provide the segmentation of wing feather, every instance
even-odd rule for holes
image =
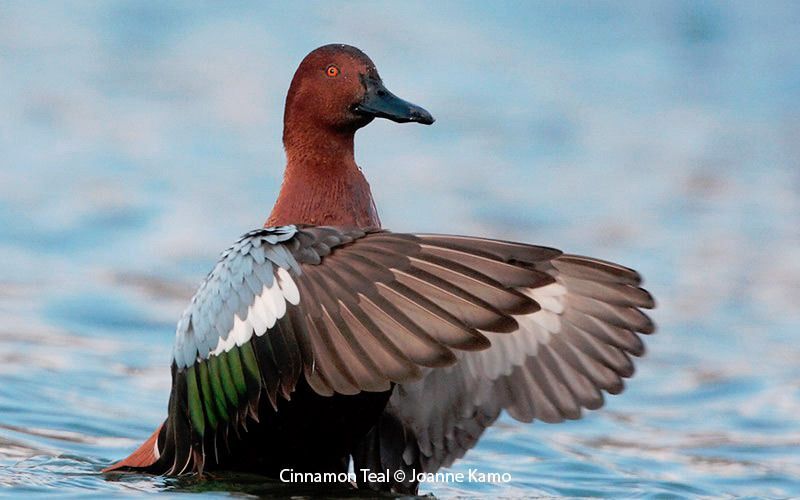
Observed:
[[[406,430],[402,439],[381,442],[402,454],[405,468],[417,463],[420,470],[433,472],[459,458],[476,443],[483,431],[495,421],[504,409],[516,420],[552,422],[580,418],[583,409],[598,409],[604,402],[603,392],[617,394],[624,389],[623,379],[633,375],[634,367],[631,357],[644,354],[644,345],[639,335],[654,332],[653,322],[640,310],[655,307],[652,295],[638,286],[642,279],[634,270],[596,259],[562,254],[554,249],[465,237],[421,235],[423,249],[440,259],[436,264],[459,256],[457,262],[522,294],[535,302],[534,311],[512,315],[518,325],[510,335],[484,332],[492,344],[487,350],[459,353],[460,362],[450,368],[428,370],[422,379],[401,384],[394,392],[385,413]],[[538,274],[539,282],[532,284],[513,281],[521,275],[494,262],[499,261],[510,267],[519,266]],[[436,276],[444,281],[452,281],[472,291],[462,274],[460,281],[453,278],[462,270],[457,266],[445,266],[449,270]],[[367,467],[380,470],[386,463],[364,461],[357,455],[356,467]],[[420,291],[421,283],[406,279],[406,285]],[[419,260],[430,261],[429,257],[411,257],[415,265]]]
[[[616,393],[622,390],[622,379],[633,374],[632,357],[645,351],[638,333],[652,333],[654,324],[638,309],[653,307],[652,297],[638,286],[641,279],[635,271],[603,261],[568,255],[551,248],[462,236],[394,234],[386,231],[310,226],[287,226],[251,231],[226,251],[197,292],[176,328],[169,416],[158,440],[159,465],[172,474],[195,470],[229,452],[227,442],[258,422],[261,396],[278,412],[281,400],[289,400],[302,377],[321,396],[387,391],[396,386],[384,416],[356,456],[370,467],[388,464],[430,471],[449,464],[467,451],[504,408],[516,419],[553,422],[580,417],[582,409],[602,406],[603,392]]]

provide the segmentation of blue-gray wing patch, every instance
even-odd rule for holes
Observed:
[[[640,353],[637,332],[648,332],[653,326],[637,308],[652,306],[648,295],[637,287],[638,277],[632,271],[602,262],[570,256],[551,248],[472,237],[400,234],[381,230],[311,226],[289,226],[251,231],[226,251],[199,289],[179,323],[176,334],[169,416],[157,443],[159,471],[176,474],[189,470],[201,471],[211,448],[216,462],[228,446],[217,446],[217,439],[228,440],[250,425],[257,425],[261,411],[279,411],[281,399],[289,400],[301,378],[320,396],[385,391],[401,383],[391,402],[396,411],[389,416],[415,438],[400,444],[417,447],[426,458],[421,460],[426,469],[448,462],[455,450],[465,450],[503,407],[522,420],[574,418],[582,407],[596,407],[602,400],[597,389],[616,391],[620,377],[630,375],[628,354]],[[431,393],[438,403],[431,407],[420,402]]]
[[[300,301],[299,292],[292,276],[301,274],[300,266],[284,244],[298,233],[294,225],[256,230],[248,233],[223,253],[216,266],[201,285],[183,314],[177,326],[174,350],[174,360],[179,369],[185,368],[200,360],[229,351],[236,345],[241,346],[254,335],[263,336],[286,312],[287,304],[297,305]]]

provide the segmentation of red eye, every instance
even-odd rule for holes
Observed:
[[[326,75],[329,77],[335,77],[339,75],[340,71],[338,67],[334,65],[331,65],[327,67],[326,71]]]

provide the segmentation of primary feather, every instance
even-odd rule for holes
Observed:
[[[634,373],[630,356],[644,353],[638,333],[650,333],[654,326],[639,309],[653,307],[652,297],[638,286],[640,278],[634,271],[599,260],[567,255],[551,248],[462,236],[397,234],[386,231],[314,226],[288,226],[251,231],[226,251],[197,292],[177,326],[173,364],[173,382],[169,415],[154,446],[158,458],[148,469],[173,475],[228,464],[232,440],[240,441],[270,413],[278,415],[301,385],[320,398],[365,393],[385,393],[388,401],[377,424],[349,450],[358,466],[379,470],[396,466],[433,472],[463,455],[505,408],[517,420],[556,422],[580,417],[582,409],[602,406],[602,390],[614,394],[622,390],[622,379]]]

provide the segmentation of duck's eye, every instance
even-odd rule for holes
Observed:
[[[338,67],[334,65],[329,65],[326,69],[326,75],[329,77],[336,77],[339,75],[340,71]]]

